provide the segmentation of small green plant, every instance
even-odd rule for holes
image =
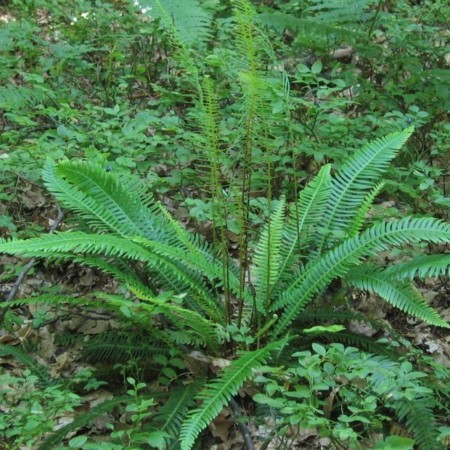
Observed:
[[[254,380],[264,384],[266,393],[255,395],[254,400],[262,405],[270,408],[281,434],[293,427],[301,429],[316,429],[321,436],[326,437],[352,448],[364,448],[365,443],[369,446],[371,433],[389,434],[393,413],[401,421],[405,421],[420,448],[429,449],[439,448],[437,425],[432,410],[437,404],[432,390],[426,381],[428,375],[414,369],[411,363],[363,353],[356,348],[345,347],[341,344],[332,344],[326,347],[316,343],[312,345],[313,351],[294,352],[295,363],[289,363],[287,368],[268,367],[260,369],[261,373]],[[413,448],[413,440],[406,439],[409,443],[409,448]],[[377,448],[385,448],[379,443]]]
[[[3,411],[0,417],[0,436],[5,449],[17,450],[25,445],[36,445],[40,443],[44,434],[53,431],[59,418],[74,414],[74,409],[80,405],[81,401],[80,397],[61,384],[50,384],[44,387],[39,377],[26,368],[22,376],[13,376],[6,373],[0,375],[0,395]]]

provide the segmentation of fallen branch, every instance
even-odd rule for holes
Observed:
[[[18,276],[16,281],[8,294],[5,300],[7,302],[14,300],[15,296],[16,296],[21,284],[25,278],[30,269],[34,266],[36,262],[36,258],[32,258],[24,267]],[[49,229],[49,234],[52,234],[58,227],[61,223],[64,217],[64,212],[57,206],[58,213],[57,217]],[[4,309],[0,311],[0,321],[3,319],[5,313]]]
[[[238,427],[243,437],[245,445],[248,450],[255,450],[255,448],[252,440],[251,435],[245,423],[238,419],[242,419],[242,413],[240,408],[236,401],[232,397],[229,401],[229,406],[233,414],[236,419]]]

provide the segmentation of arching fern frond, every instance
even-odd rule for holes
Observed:
[[[170,240],[156,205],[151,208],[143,201],[144,197],[148,196],[139,180],[109,173],[104,170],[101,166],[82,162],[62,162],[56,165],[50,159],[44,167],[43,176],[45,184],[48,189],[63,206],[74,212],[93,229],[102,233],[115,234],[119,236],[143,236],[154,239],[166,241]]]
[[[381,176],[387,169],[390,163],[413,132],[413,127],[398,132],[392,133],[367,144],[346,161],[334,177],[328,205],[324,216],[323,227],[324,232],[316,244],[319,253],[324,249],[327,241],[326,233],[346,233],[355,217],[355,213],[363,203],[368,193],[375,185]]]
[[[90,336],[88,341],[83,342],[82,357],[88,361],[99,363],[100,362],[124,363],[132,359],[141,361],[143,363],[150,360],[153,356],[168,353],[168,349],[164,343],[155,341],[154,336],[151,340],[149,335],[143,335],[115,330]]]
[[[359,265],[363,257],[373,256],[392,245],[397,246],[408,243],[413,243],[422,241],[435,242],[448,242],[450,238],[450,225],[433,218],[406,218],[401,219],[375,225],[359,235],[348,239],[327,253],[309,263],[299,277],[292,282],[281,295],[273,310],[283,309],[283,314],[275,326],[274,335],[280,335],[293,321],[313,297],[317,293],[323,289],[336,277],[344,276],[352,266]]]
[[[385,271],[377,267],[368,265],[363,267],[355,268],[346,275],[345,280],[352,286],[370,292],[375,293],[393,306],[408,314],[423,320],[432,325],[441,327],[450,328],[450,324],[443,320],[435,310],[427,304],[425,300],[422,296],[410,283],[400,282],[386,275]]]
[[[216,379],[206,385],[207,386],[195,397],[202,402],[200,407],[191,411],[188,415],[181,428],[180,434],[182,450],[191,450],[198,436],[219,413],[232,397],[237,394],[238,390],[246,381],[252,377],[254,369],[265,363],[272,353],[282,347],[283,342],[273,342],[262,349],[242,353],[239,357],[223,370],[222,374]]]
[[[423,278],[427,277],[450,276],[450,254],[438,254],[434,255],[425,255],[414,257],[414,259],[410,261],[402,262],[397,263],[385,269],[386,274],[401,280],[411,280],[416,277]]]
[[[32,372],[39,377],[42,382],[49,382],[49,374],[47,368],[43,365],[39,364],[34,358],[30,356],[19,348],[10,345],[0,344],[0,357],[6,357],[10,356],[14,358],[19,362],[27,367]]]

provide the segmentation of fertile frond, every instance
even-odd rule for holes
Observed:
[[[291,283],[281,295],[273,310],[283,309],[283,313],[274,330],[275,336],[284,332],[301,311],[312,298],[316,294],[326,287],[333,279],[345,275],[352,266],[358,265],[363,257],[374,256],[378,253],[385,250],[391,245],[396,246],[408,243],[414,243],[422,241],[435,242],[450,242],[450,225],[434,218],[413,218],[407,217],[402,219],[376,224],[358,236],[346,239],[343,243],[306,265],[300,276]]]
[[[326,243],[327,233],[346,233],[355,217],[355,213],[363,203],[368,193],[375,185],[381,176],[387,169],[390,163],[413,132],[413,128],[411,127],[400,132],[396,132],[367,144],[353,155],[343,164],[333,180],[329,201],[324,217],[323,226],[323,232],[317,244],[319,254],[323,249]]]
[[[255,282],[256,294],[256,308],[261,313],[265,312],[268,308],[271,295],[271,291],[277,280],[279,273],[281,258],[280,251],[285,211],[285,198],[283,197],[274,208],[269,221],[262,231],[255,250],[254,258],[254,262],[256,266],[256,278]]]
[[[187,2],[184,0],[139,0],[140,7],[148,8],[147,14],[153,18],[160,18],[164,26],[171,34],[177,44],[188,47],[203,45],[211,38],[211,24],[212,18],[211,14],[202,8],[198,0],[190,0]]]
[[[244,382],[251,378],[253,374],[253,370],[266,362],[272,352],[278,349],[282,346],[282,342],[274,342],[259,350],[244,352],[234,361],[224,369],[221,376],[215,380],[207,384],[204,390],[199,393],[196,398],[202,402],[200,407],[190,412],[182,425],[180,433],[182,450],[191,450],[197,437],[221,411],[222,409],[237,392]]]
[[[385,270],[387,274],[400,280],[411,280],[415,277],[423,278],[427,277],[450,276],[450,254],[436,254],[434,255],[424,255],[415,257],[409,261],[397,263],[389,267]]]
[[[443,320],[435,310],[427,304],[425,300],[419,292],[409,283],[401,282],[394,279],[382,269],[372,266],[366,266],[353,269],[345,277],[346,281],[352,286],[366,291],[375,293],[393,306],[408,314],[425,321],[432,325],[450,328],[450,324]]]

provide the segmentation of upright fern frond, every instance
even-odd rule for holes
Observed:
[[[349,231],[348,232],[349,236],[355,236],[362,228],[365,221],[367,215],[370,209],[373,205],[375,199],[380,193],[384,186],[384,182],[380,182],[368,193],[365,199],[362,204],[359,208],[352,222],[349,227]]]
[[[146,8],[146,14],[154,18],[160,18],[164,26],[172,35],[176,43],[185,47],[192,47],[205,45],[211,37],[212,30],[211,25],[212,18],[211,14],[202,8],[198,0],[190,0],[187,2],[184,0],[139,0],[140,6]]]
[[[282,198],[274,209],[266,227],[262,230],[259,241],[256,247],[253,260],[256,266],[256,279],[255,283],[256,291],[256,307],[259,313],[265,313],[268,309],[270,305],[271,291],[275,284],[279,275],[281,258],[280,252],[285,212],[285,198]]]
[[[195,403],[195,396],[202,385],[202,381],[198,381],[184,386],[177,387],[171,392],[170,396],[164,404],[158,411],[148,427],[150,430],[166,432],[170,436],[167,440],[169,445],[177,439],[179,434],[181,425],[189,410]]]
[[[239,357],[223,370],[223,374],[205,386],[205,389],[200,392],[196,398],[202,402],[201,407],[193,410],[189,413],[181,428],[180,434],[182,450],[191,450],[198,436],[219,413],[222,409],[237,392],[244,382],[251,378],[253,374],[253,370],[260,366],[269,358],[271,353],[282,347],[283,343],[279,341],[272,343],[261,349],[242,353]]]

